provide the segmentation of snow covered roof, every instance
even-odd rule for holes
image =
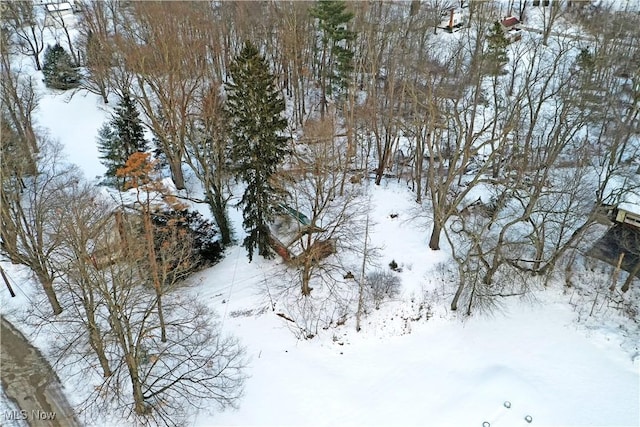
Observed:
[[[57,12],[72,11],[73,7],[71,3],[69,2],[57,2],[55,3],[49,3],[45,5],[47,12]]]

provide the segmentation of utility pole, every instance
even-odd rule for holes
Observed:
[[[11,297],[15,297],[16,295],[12,288],[10,284],[10,282],[2,266],[0,266],[0,274],[2,277],[10,293]]]

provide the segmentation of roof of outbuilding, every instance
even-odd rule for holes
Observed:
[[[501,21],[501,24],[506,27],[511,27],[520,23],[519,19],[515,17],[508,17]]]

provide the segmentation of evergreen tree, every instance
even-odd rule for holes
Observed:
[[[353,70],[353,60],[354,52],[349,49],[349,44],[355,39],[356,35],[353,31],[348,30],[348,24],[355,15],[346,9],[346,3],[341,0],[320,0],[310,10],[311,16],[317,20],[320,37],[320,42],[317,48],[318,77],[322,91],[321,106],[321,113],[326,112],[326,96],[345,90],[349,83],[350,75]]]
[[[593,54],[586,48],[582,48],[580,54],[577,56],[575,64],[575,70],[578,77],[577,82],[581,84],[586,88],[590,88],[594,82],[597,73],[596,70],[596,60]]]
[[[230,66],[231,83],[226,83],[227,99],[225,109],[229,124],[231,144],[231,156],[236,165],[236,171],[247,185],[239,205],[243,207],[243,225],[248,234],[243,243],[251,261],[255,247],[263,257],[271,257],[269,224],[276,214],[281,194],[273,183],[273,176],[287,152],[287,138],[281,135],[287,126],[287,120],[281,116],[285,109],[285,104],[274,83],[274,77],[270,72],[266,61],[259,53],[258,49],[248,41]]]
[[[53,46],[48,46],[45,52],[44,59],[44,64],[42,69],[46,86],[51,88],[65,90],[77,87],[80,82],[80,75],[77,68],[74,65],[71,57],[58,42]]]
[[[506,37],[500,22],[495,22],[491,29],[489,34],[487,37],[487,52],[484,56],[488,62],[488,69],[490,73],[495,75],[500,74],[503,66],[508,62],[508,58],[506,49],[509,43],[508,39]]]
[[[106,179],[104,183],[122,189],[125,183],[123,179],[116,177],[116,171],[124,166],[128,158],[134,153],[147,151],[148,147],[145,139],[142,123],[134,103],[129,94],[125,94],[116,108],[111,120],[103,125],[99,132],[98,139],[98,149],[101,155],[100,158],[102,163],[107,169],[105,175]]]
[[[595,67],[595,59],[593,54],[586,48],[582,48],[580,53],[576,59],[576,64],[580,70],[584,70],[591,73]]]

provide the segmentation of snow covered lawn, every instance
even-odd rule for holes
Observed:
[[[286,322],[270,311],[257,316],[247,310],[264,307],[256,292],[279,265],[262,260],[249,264],[242,249],[234,248],[221,263],[202,275],[195,289],[224,318],[224,330],[240,337],[251,359],[246,391],[238,410],[199,416],[197,425],[367,425],[482,426],[486,421],[492,426],[526,426],[525,416],[531,416],[531,426],[640,426],[640,388],[639,361],[620,349],[620,338],[615,332],[590,331],[576,321],[576,314],[560,291],[550,290],[536,294],[536,302],[508,299],[504,311],[460,321],[446,311],[445,304],[433,308],[433,317],[408,323],[401,319],[412,304],[410,300],[444,255],[429,250],[426,245],[427,234],[416,229],[418,221],[402,221],[410,216],[411,194],[402,192],[401,186],[393,184],[374,189],[372,218],[377,222],[372,236],[373,244],[383,248],[382,266],[392,259],[406,265],[402,275],[405,301],[390,302],[364,320],[362,332],[356,333],[352,320],[309,341],[296,341]],[[390,219],[389,213],[399,213],[396,219]]]
[[[611,342],[595,343],[572,325],[572,313],[559,304],[543,307],[513,303],[506,314],[488,318],[475,318],[465,323],[435,319],[417,326],[410,335],[375,339],[364,329],[359,336],[349,331],[335,343],[328,338],[296,343],[273,317],[265,316],[226,323],[247,344],[253,357],[247,391],[238,412],[228,412],[199,420],[199,425],[378,425],[481,426],[485,420],[493,426],[527,425],[524,416],[531,415],[534,425],[577,426],[633,426],[639,424],[640,400],[637,368],[623,355],[617,354]],[[510,410],[503,406],[505,400],[511,403]]]

